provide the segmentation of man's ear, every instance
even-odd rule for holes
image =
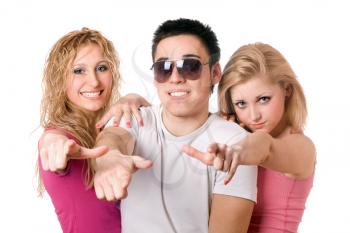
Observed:
[[[222,72],[221,67],[219,62],[216,62],[212,67],[211,73],[212,71],[211,79],[212,79],[211,81],[213,85],[214,85],[220,82],[222,74]]]

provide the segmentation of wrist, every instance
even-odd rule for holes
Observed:
[[[102,156],[95,159],[93,163],[93,167],[98,170],[101,167],[107,166],[113,163],[113,161],[117,160],[117,157],[122,155],[118,149],[110,149],[106,154]]]
[[[272,154],[273,146],[273,138],[269,133],[265,132],[258,131],[258,132],[253,133],[256,134],[258,138],[258,142],[256,142],[257,145],[261,145],[260,149],[263,154],[262,160],[261,160],[260,164],[263,164],[267,162],[270,158]]]

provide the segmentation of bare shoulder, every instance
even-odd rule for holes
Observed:
[[[312,140],[307,136],[305,135],[303,131],[292,129],[294,128],[288,127],[276,138],[280,139],[291,138],[297,138],[301,140],[304,140],[312,144],[313,144]]]
[[[313,174],[314,172],[316,160],[316,149],[314,144],[312,140],[301,131],[297,131],[292,129],[293,128],[287,127],[277,139],[279,139],[290,145],[291,145],[295,148],[296,152],[302,156],[302,167],[303,167],[302,171],[297,174],[291,175],[293,174],[286,174],[287,176],[291,176],[297,178],[306,178]]]

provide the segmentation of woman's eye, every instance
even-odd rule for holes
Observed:
[[[73,70],[73,73],[76,74],[83,74],[84,72],[85,71],[81,68],[77,68]]]
[[[101,65],[97,67],[97,71],[102,72],[109,70],[107,69],[109,68],[105,65]]]
[[[259,100],[260,103],[266,103],[270,101],[271,97],[267,96],[262,96],[264,97],[260,97]]]
[[[245,105],[246,105],[244,101],[238,101],[240,102],[236,102],[235,105],[236,107],[241,108],[241,109],[245,107]]]

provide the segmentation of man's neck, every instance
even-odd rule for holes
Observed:
[[[162,113],[162,117],[163,123],[167,130],[172,134],[176,136],[184,136],[189,134],[193,132],[197,129],[201,127],[207,120],[209,115],[209,111],[204,111],[194,116],[188,117],[179,116],[175,116],[163,110]]]

